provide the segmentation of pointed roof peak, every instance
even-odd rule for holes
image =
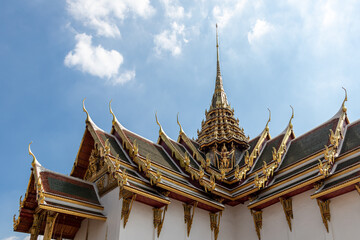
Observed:
[[[212,101],[211,103],[210,110],[220,107],[229,107],[226,94],[223,87],[223,83],[220,69],[219,50],[218,31],[218,26],[216,23],[216,41],[217,61],[217,70],[216,77],[215,88]]]
[[[218,34],[218,26],[216,23],[216,41],[217,57],[217,80],[219,76],[221,76],[220,66],[219,59],[219,49]]]

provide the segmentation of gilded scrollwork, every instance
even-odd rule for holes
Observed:
[[[122,205],[121,216],[121,220],[123,220],[123,228],[125,228],[129,218],[130,212],[131,214],[132,205],[136,197],[136,194],[128,192],[129,191],[122,191],[122,198],[123,200]]]
[[[325,162],[323,163],[320,159],[319,161],[318,168],[321,175],[324,175],[322,176],[327,177],[329,175],[331,167],[331,164],[327,162]]]
[[[255,228],[257,235],[259,240],[261,240],[261,233],[260,233],[262,226],[262,212],[260,209],[259,211],[251,210],[251,213],[253,217]]]
[[[248,165],[246,165],[240,169],[239,166],[236,166],[235,172],[234,175],[237,180],[241,180],[246,178],[246,175],[247,173],[250,169]]]
[[[167,210],[167,204],[163,209],[159,208],[153,208],[153,221],[154,227],[157,232],[157,237],[159,238],[161,232],[165,217],[165,214]]]
[[[324,154],[325,162],[326,163],[322,163],[319,159],[319,164],[318,166],[320,174],[326,177],[330,174],[331,169],[333,166],[335,162],[335,157],[337,156],[340,143],[340,141],[343,137],[343,132],[344,126],[348,120],[347,119],[347,114],[346,112],[347,110],[345,106],[345,102],[347,101],[347,92],[345,88],[343,88],[345,92],[345,97],[342,104],[342,111],[338,121],[338,123],[335,129],[335,133],[331,128],[330,130],[329,139],[331,146],[329,147],[325,145],[324,147],[325,147],[323,154]]]
[[[220,219],[222,215],[222,212],[218,212],[220,213],[209,213],[210,217],[210,228],[212,232],[213,230],[214,234],[214,239],[217,240],[219,232],[220,228],[219,230],[220,224]]]
[[[266,186],[266,182],[273,176],[274,172],[278,165],[276,161],[272,162],[271,164],[267,165],[265,161],[264,161],[263,165],[262,170],[263,175],[260,178],[257,173],[254,179],[254,183],[257,188],[258,186],[258,189],[264,188]]]
[[[319,199],[317,199],[317,201],[320,211],[323,222],[325,227],[327,231],[328,232],[329,232],[328,221],[330,221],[331,216],[330,213],[330,200],[323,201]]]
[[[279,198],[279,199],[282,206],[290,231],[292,231],[291,219],[293,219],[292,201],[292,199],[290,198],[286,199],[282,197]]]

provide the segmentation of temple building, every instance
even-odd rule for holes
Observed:
[[[269,127],[272,112],[257,136],[249,138],[234,116],[234,110],[227,101],[220,69],[218,37],[216,33],[217,66],[214,92],[209,109],[205,111],[205,118],[195,140],[187,136],[178,119],[179,133],[177,140],[168,136],[155,115],[159,130],[157,143],[147,139],[124,127],[112,111],[110,101],[109,108],[112,119],[111,132],[105,132],[93,122],[83,102],[83,110],[86,114],[85,129],[70,176],[54,172],[45,168],[46,162],[36,159],[29,146],[29,153],[32,157],[32,165],[26,192],[20,203],[19,213],[14,218],[14,231],[31,234],[30,240],[36,240],[40,234],[46,239],[104,240],[207,239],[211,240],[260,239],[266,240],[297,239],[360,239],[358,228],[360,220],[360,121],[349,122],[345,105],[347,94],[339,105],[340,109],[324,123],[300,136],[295,136],[292,123],[293,111],[283,132],[274,137],[270,136]]]

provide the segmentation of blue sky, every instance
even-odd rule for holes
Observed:
[[[341,0],[309,1],[281,0],[269,1],[253,0],[232,1],[124,0],[77,0],[55,1],[36,0],[32,1],[15,0],[0,2],[0,104],[2,133],[0,137],[2,172],[0,176],[0,203],[2,211],[0,218],[0,240],[24,239],[27,235],[12,233],[12,216],[18,211],[20,195],[25,193],[30,173],[31,159],[27,151],[28,142],[33,141],[32,150],[44,167],[66,174],[70,173],[85,127],[85,115],[82,111],[81,100],[86,97],[86,106],[92,118],[98,126],[109,132],[111,125],[111,116],[108,111],[108,103],[112,99],[113,110],[122,124],[129,129],[152,140],[157,141],[158,131],[154,116],[155,110],[165,131],[171,137],[177,140],[178,128],[175,115],[180,112],[180,120],[186,133],[194,137],[212,97],[216,71],[215,23],[219,23],[220,59],[225,91],[242,127],[251,138],[257,136],[263,129],[268,117],[267,107],[273,111],[270,132],[273,138],[284,129],[291,115],[290,103],[295,108],[294,129],[296,137],[331,118],[340,107],[344,97],[342,86],[348,89],[348,116],[351,122],[360,118],[359,74],[360,44],[360,2],[348,0],[345,6]]]

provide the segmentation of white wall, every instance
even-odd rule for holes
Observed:
[[[360,197],[356,190],[346,194],[335,198],[331,199],[330,206],[331,215],[330,230],[333,234],[334,240],[349,240],[360,239]]]
[[[261,240],[310,240],[314,239],[319,240],[347,240],[360,239],[360,235],[358,231],[360,220],[360,197],[356,191],[331,199],[330,207],[331,213],[331,222],[329,222],[329,233],[326,232],[316,200],[310,199],[310,195],[314,193],[314,189],[293,197],[293,207],[292,232],[290,232],[282,207],[280,203],[275,204],[263,210],[263,226],[261,230]],[[209,213],[196,207],[192,227],[189,238],[187,238],[186,231],[186,225],[184,222],[184,215],[182,203],[176,200],[172,199],[165,216],[163,227],[159,238],[156,237],[156,233],[153,226],[153,212],[152,207],[134,201],[126,228],[123,228],[123,220],[120,221],[121,214],[122,200],[118,199],[119,190],[117,188],[102,197],[101,202],[105,208],[104,212],[108,218],[106,222],[94,220],[89,220],[89,229],[88,240],[94,240],[105,239],[106,229],[108,229],[108,240],[131,240],[135,239],[148,240],[173,240],[204,239],[213,240],[213,234],[210,229],[210,220]],[[237,239],[252,240],[258,240],[255,229],[252,215],[246,205],[241,204],[234,207],[226,206],[221,219],[219,236],[218,240],[233,240]],[[85,240],[87,228],[88,220],[84,220],[81,227],[74,240]]]

